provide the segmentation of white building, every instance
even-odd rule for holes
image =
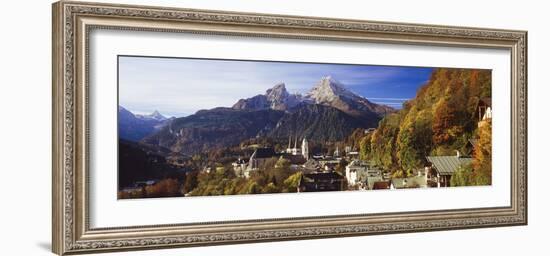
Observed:
[[[306,140],[305,136],[302,142],[301,149],[302,156],[307,160],[309,159],[309,148],[307,138]]]
[[[302,154],[301,153],[301,149],[297,147],[297,135],[295,138],[294,143],[294,147],[291,148],[291,136],[289,136],[289,143],[287,148],[286,151],[287,154],[298,155]]]
[[[368,175],[368,165],[363,162],[358,160],[354,160],[349,164],[347,165],[345,170],[346,174],[346,178],[348,182],[348,185],[353,186],[360,183],[365,181]]]
[[[245,176],[245,172],[247,168],[247,161],[244,159],[238,158],[238,160],[232,163],[233,169],[234,172],[237,177],[243,177]]]
[[[394,190],[396,189],[417,188],[426,188],[428,187],[428,183],[427,174],[425,171],[419,171],[417,175],[415,176],[404,178],[393,178],[391,181],[390,189]]]
[[[339,157],[340,157],[340,154],[339,149],[337,146],[334,152],[333,157],[336,157],[334,158]]]
[[[294,156],[302,155],[307,161],[309,158],[309,147],[307,139],[304,137],[302,141],[300,149],[299,147],[298,149],[297,144],[298,136],[295,137],[294,143],[294,147],[291,147],[291,136],[289,136],[289,143],[287,149],[285,150],[286,154],[296,155]]]

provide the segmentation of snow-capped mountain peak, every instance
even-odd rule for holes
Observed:
[[[251,109],[255,110],[262,109],[287,110],[296,106],[300,101],[299,96],[295,94],[289,94],[284,83],[279,83],[267,90],[265,94],[257,95],[251,98],[246,99],[242,99],[233,105],[232,109]]]
[[[306,97],[313,100],[317,103],[329,102],[334,100],[340,96],[351,98],[358,97],[357,95],[345,88],[345,86],[330,76],[324,76],[306,95]]]
[[[154,118],[155,119],[166,119],[166,117],[164,117],[161,113],[156,110],[151,114],[150,113],[150,117]]]
[[[154,120],[161,121],[167,120],[167,118],[160,113],[160,112],[156,110],[150,114],[146,115],[137,115],[135,116],[141,119],[150,119]]]
[[[316,84],[312,88],[304,97],[298,94],[291,94],[287,91],[284,83],[279,83],[267,90],[265,94],[257,95],[253,97],[245,99],[241,99],[233,105],[232,109],[244,109],[251,110],[268,109],[289,111],[295,107],[304,104],[319,104],[333,107],[350,114],[354,116],[362,116],[374,113],[374,115],[384,115],[394,110],[389,107],[372,103],[365,98],[350,91],[341,83],[330,76],[325,76]]]
[[[269,89],[266,91],[266,95],[269,101],[276,101],[281,102],[286,100],[286,99],[289,95],[288,91],[287,91],[284,83],[280,83]]]

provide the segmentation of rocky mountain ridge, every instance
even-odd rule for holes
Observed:
[[[163,127],[150,133],[140,141],[144,143],[167,148],[180,153],[191,154],[215,148],[237,145],[244,140],[261,137],[266,137],[278,140],[287,140],[289,136],[307,137],[312,140],[322,142],[338,141],[344,139],[355,129],[377,127],[379,122],[386,114],[394,112],[393,108],[373,103],[365,98],[354,93],[339,82],[329,76],[322,78],[305,96],[289,93],[284,83],[279,83],[262,94],[249,98],[239,100],[230,108],[220,107],[208,110],[201,110],[192,115],[174,119]],[[153,119],[157,114],[153,113],[149,119]]]

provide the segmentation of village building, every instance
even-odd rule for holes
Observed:
[[[294,147],[290,148],[291,139],[289,136],[289,144],[287,150],[287,154],[298,155],[302,154],[301,153],[301,148],[298,148],[297,145],[297,137],[296,135],[294,142]]]
[[[360,189],[372,189],[374,182],[380,181],[384,181],[383,175],[381,170],[363,161],[358,160],[354,160],[347,165],[345,170],[346,174],[346,178],[349,186],[353,186],[358,185]]]
[[[347,153],[346,155],[349,159],[356,160],[354,159],[359,159],[359,152],[357,151],[351,151]]]
[[[367,189],[372,190],[375,182],[385,181],[386,180],[383,175],[383,171],[380,169],[374,166],[369,166],[369,168],[367,170],[367,177],[365,181],[364,188],[365,189]]]
[[[390,189],[394,189],[415,188],[426,188],[428,187],[428,183],[427,172],[419,171],[417,175],[415,176],[403,178],[395,178],[391,179]]]
[[[380,182],[384,182],[385,180],[382,175],[378,175],[380,176],[368,176],[366,179],[365,183],[361,188],[361,189],[368,190],[373,190],[375,186],[375,184]]]
[[[247,165],[248,163],[246,159],[238,158],[238,160],[232,163],[233,169],[234,172],[237,177],[242,177],[246,176],[244,174],[247,168]]]
[[[312,158],[316,160],[321,160],[325,158],[325,155],[321,155],[317,154],[318,155],[313,155]]]
[[[273,148],[257,148],[251,156],[249,160],[248,169],[256,169],[261,165],[267,160],[271,158],[276,157],[277,155]]]
[[[322,166],[321,165],[317,160],[313,159],[308,159],[303,165],[304,172],[317,172],[322,170]]]
[[[390,181],[376,181],[378,182],[374,182],[372,186],[372,190],[379,190],[386,189],[390,189],[391,185]]]
[[[308,143],[307,138],[304,137],[301,143],[301,147],[299,149],[297,146],[298,137],[296,135],[294,142],[294,147],[291,148],[291,136],[289,136],[289,143],[287,148],[285,151],[286,154],[291,155],[296,155],[294,156],[300,155],[304,157],[307,161],[309,158],[309,147]]]
[[[456,156],[428,156],[426,157],[429,164],[428,168],[426,168],[428,178],[432,178],[436,183],[438,187],[449,187],[452,175],[462,166],[466,166],[472,162],[472,157],[461,156],[458,150]]]
[[[321,166],[325,171],[334,170],[337,165],[340,164],[340,160],[328,157],[325,157],[325,158],[318,161]]]
[[[306,159],[301,155],[284,154],[280,157],[287,160],[290,162],[290,167],[292,170],[296,170],[300,169],[303,164],[306,163]]]
[[[347,165],[345,169],[345,173],[347,181],[349,186],[354,186],[358,184],[366,181],[367,175],[368,166],[365,162],[357,160],[354,160]]]
[[[250,172],[258,170],[259,166],[260,166],[266,161],[274,157],[278,156],[276,152],[275,152],[273,148],[257,148],[251,156],[248,162],[247,168],[244,172],[244,176],[247,178],[251,177],[250,176]]]
[[[478,119],[478,123],[479,122],[492,119],[492,109],[491,104],[492,106],[492,101],[490,97],[486,98],[482,98],[478,101],[478,105],[477,107],[478,111],[477,115]]]
[[[307,161],[309,158],[309,147],[307,139],[304,136],[304,139],[303,139],[301,147],[302,151],[302,155]]]
[[[352,151],[352,147],[350,146],[345,146],[344,149],[344,153],[345,151],[346,155],[350,152]]]
[[[334,158],[339,158],[340,156],[339,148],[337,146],[336,148],[333,155]]]
[[[298,188],[298,192],[310,192],[333,191],[340,191],[345,190],[344,186],[345,182],[345,177],[334,171],[324,172],[303,173],[299,181]]]

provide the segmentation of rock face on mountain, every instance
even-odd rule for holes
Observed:
[[[376,104],[371,102],[365,98],[353,93],[347,89],[340,83],[329,76],[323,78],[308,92],[304,98],[304,101],[333,107],[362,120],[365,126],[373,127],[384,116],[395,111],[394,109],[388,106]]]
[[[273,129],[285,112],[268,109],[250,111],[252,110],[241,110],[226,108],[216,108],[209,110],[202,110],[191,116],[176,119],[156,133],[143,139],[142,142],[168,148],[176,152],[191,154],[214,148],[237,144],[245,139],[252,138],[260,134],[264,134]]]
[[[358,95],[347,89],[340,83],[329,76],[323,78],[303,97],[298,94],[291,94],[287,91],[284,83],[277,84],[272,88],[267,90],[265,94],[257,95],[247,99],[241,99],[231,108],[236,109],[256,110],[265,109],[281,110],[288,111],[297,106],[303,103],[312,104],[320,104],[336,108],[355,117],[368,119],[377,118],[379,119],[387,114],[396,111],[388,106],[376,104],[371,102],[365,98]],[[368,121],[365,125],[372,125]]]
[[[156,111],[149,115],[135,115],[123,107],[119,105],[118,114],[118,128],[119,138],[132,141],[138,141],[149,135],[153,133],[168,123],[172,119],[168,119],[160,114],[158,111]]]
[[[276,139],[286,139],[290,136],[297,136],[319,141],[336,141],[344,139],[355,129],[376,127],[383,116],[394,111],[391,107],[375,104],[362,97],[355,94],[336,81],[329,77],[325,77],[307,93],[305,97],[295,94],[290,94],[282,83],[276,85],[264,94],[240,100],[230,108],[217,108],[199,111],[193,115],[175,119],[166,126],[142,140],[143,143],[169,148],[176,152],[191,154],[215,148],[237,145],[244,140],[261,136],[270,137]]]
[[[281,139],[285,139],[291,136],[296,136],[300,138],[307,138],[314,141],[337,141],[342,140],[350,134],[354,129],[363,127],[362,121],[335,108],[318,104],[302,104],[289,113],[285,114],[279,121],[274,129],[269,133],[269,137]]]
[[[236,104],[233,105],[232,109],[251,110],[260,110],[264,109],[283,110],[283,111],[288,110],[298,105],[301,101],[301,96],[294,94],[289,94],[285,87],[285,83],[281,83],[276,85],[272,88],[267,90],[264,95],[257,95],[251,98],[239,100]]]

